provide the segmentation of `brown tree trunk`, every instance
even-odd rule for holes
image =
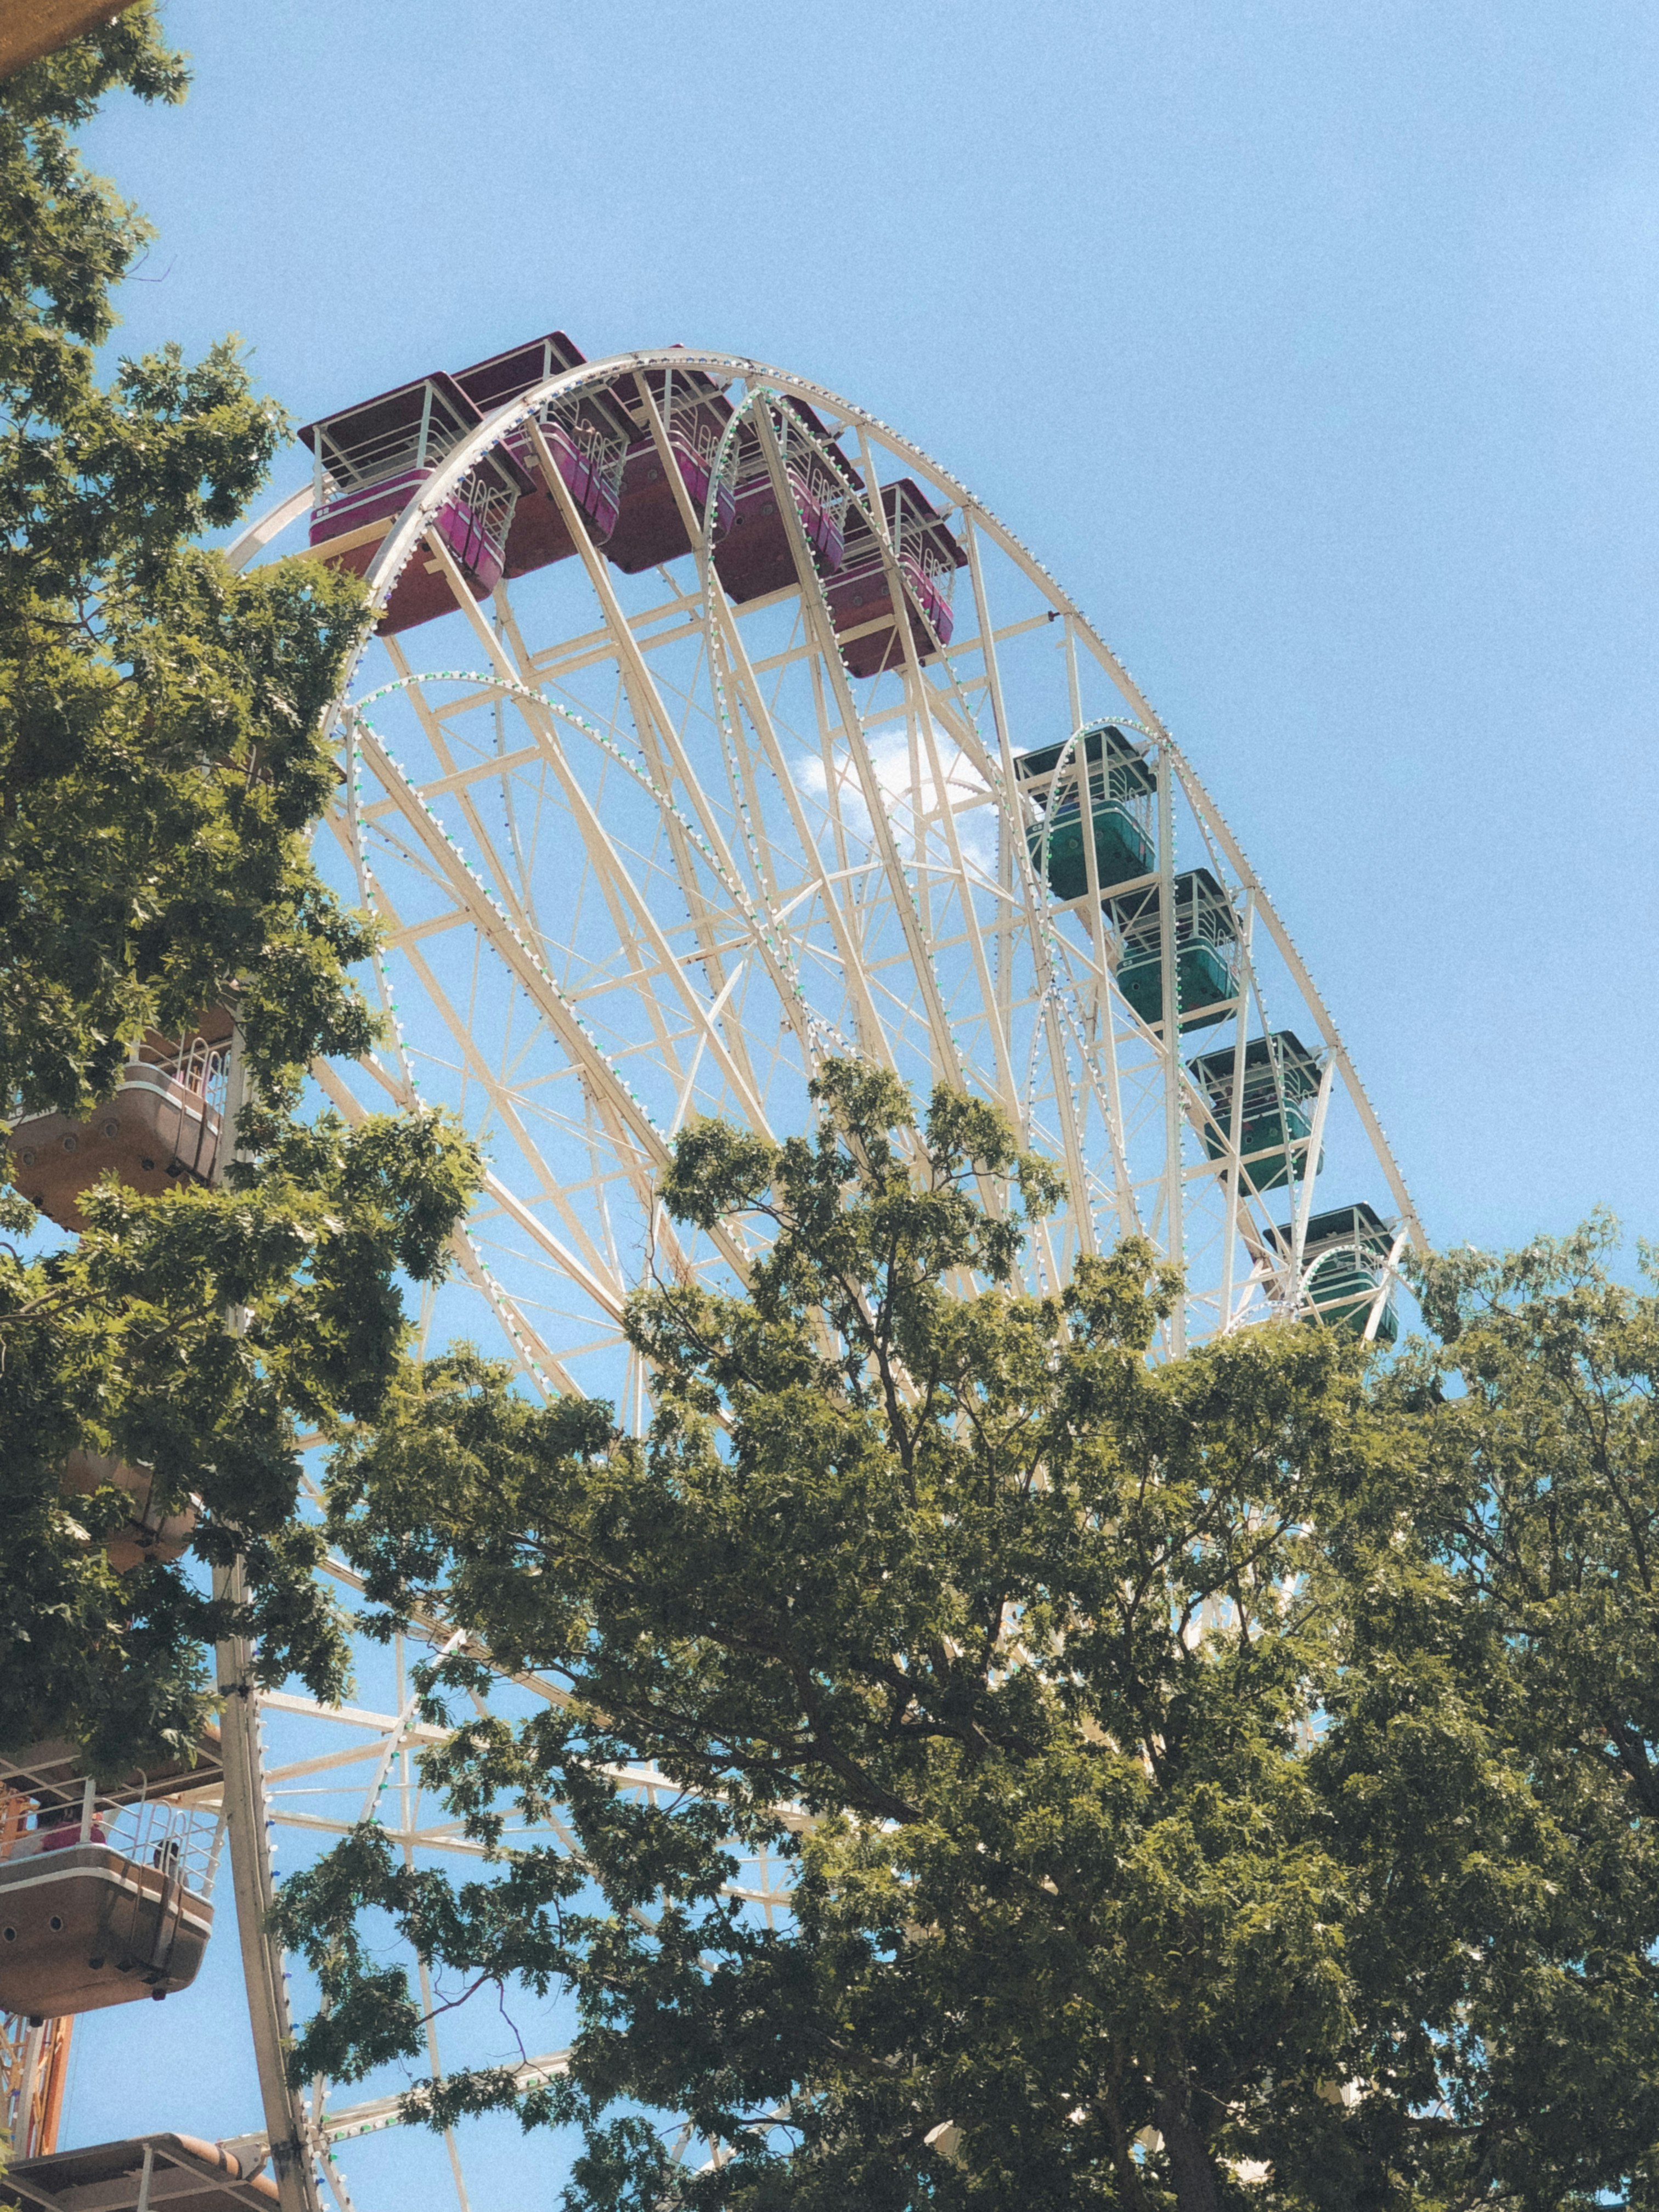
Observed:
[[[1188,2085],[1183,2081],[1158,2090],[1158,2118],[1180,2212],[1220,2212],[1220,2197],[1215,2165],[1191,2112]]]
[[[1133,2142],[1125,2125],[1115,2091],[1109,2087],[1103,2092],[1102,2106],[1110,2138],[1114,2163],[1123,2202],[1127,2212],[1152,2212],[1152,2205],[1133,2154]]]

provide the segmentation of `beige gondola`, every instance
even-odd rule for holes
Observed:
[[[189,2212],[266,2212],[280,2200],[277,2187],[255,2160],[186,2134],[159,2133],[15,2162],[6,2168],[5,2186],[31,2205],[63,2212],[160,2212],[161,2209],[187,2206]]]
[[[38,1745],[0,1764],[0,2009],[37,2021],[90,2011],[147,1996],[159,2000],[188,1986],[198,1972],[212,1927],[211,1887],[223,1830],[218,1806],[222,1777],[215,1736],[204,1742],[199,1763],[135,1774],[104,1790],[76,1773],[74,1747],[58,1742]]]
[[[67,1455],[61,1479],[63,1492],[70,1496],[89,1496],[108,1485],[127,1492],[132,1499],[131,1516],[105,1540],[105,1548],[117,1572],[125,1573],[150,1560],[171,1564],[187,1552],[198,1518],[198,1503],[192,1498],[180,1511],[167,1512],[154,1501],[154,1469],[147,1464],[131,1465],[111,1455],[78,1449]]]
[[[56,1224],[79,1232],[88,1225],[77,1201],[93,1184],[111,1172],[142,1195],[157,1195],[183,1182],[206,1182],[212,1177],[222,1130],[228,1049],[234,1024],[228,1008],[209,1009],[191,1035],[178,1040],[149,1030],[127,1064],[113,1097],[86,1120],[56,1113],[26,1116],[15,1124],[8,1139],[9,1173],[15,1186]]]

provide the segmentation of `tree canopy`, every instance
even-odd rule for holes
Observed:
[[[182,99],[186,75],[143,4],[0,87],[0,1097],[22,1109],[83,1111],[107,1095],[129,1046],[149,1025],[175,1035],[234,986],[263,1086],[284,1099],[313,1050],[359,1050],[369,1036],[364,1009],[344,987],[344,967],[368,947],[362,923],[342,912],[310,868],[306,836],[336,778],[319,723],[363,619],[362,586],[315,563],[294,561],[243,577],[195,542],[203,530],[234,522],[261,484],[288,427],[280,409],[254,392],[232,339],[188,365],[177,348],[120,363],[112,384],[99,382],[96,353],[116,322],[111,294],[144,250],[150,227],[79,160],[72,132],[114,88],[150,100]]]
[[[337,781],[324,718],[367,617],[361,584],[303,559],[239,575],[198,538],[241,514],[288,430],[282,411],[255,391],[232,339],[191,364],[173,346],[100,374],[97,351],[115,325],[112,292],[143,254],[149,227],[79,159],[74,132],[112,90],[164,102],[182,98],[186,73],[141,4],[0,87],[0,1111],[10,1125],[51,1109],[81,1115],[110,1096],[145,1031],[178,1038],[216,1006],[231,1011],[254,1089],[235,1128],[241,1159],[222,1184],[142,1199],[112,1184],[84,1202],[92,1229],[62,1249],[42,1251],[29,1206],[5,1199],[0,1262],[0,1740],[11,1748],[51,1734],[88,1743],[106,1766],[192,1739],[207,1710],[203,1643],[235,1626],[257,1632],[267,1680],[297,1667],[320,1692],[342,1683],[345,1639],[312,1577],[319,1539],[298,1525],[299,1437],[372,1414],[407,1350],[398,1273],[431,1278],[477,1173],[471,1149],[441,1120],[373,1120],[354,1129],[295,1111],[313,1055],[363,1050],[374,1028],[347,973],[373,943],[365,917],[343,909],[312,866],[308,836]],[[118,1489],[70,1503],[59,1487],[66,1453],[80,1448],[155,1467],[158,1503],[198,1502],[195,1565],[116,1572],[98,1541],[129,1510]],[[249,1608],[208,1605],[199,1567],[246,1558]]]
[[[571,2205],[1311,2207],[1649,2201],[1659,2076],[1646,1784],[1651,1638],[1624,1579],[1655,1504],[1650,1424],[1655,1312],[1600,1274],[1594,1236],[1500,1264],[1463,1255],[1428,1269],[1424,1299],[1445,1340],[1377,1372],[1352,1340],[1308,1325],[1253,1328],[1158,1364],[1146,1353],[1175,1281],[1140,1245],[1083,1264],[1064,1295],[1036,1299],[1011,1286],[1013,1252],[1056,1187],[991,1110],[940,1091],[921,1127],[890,1078],[830,1065],[816,1133],[774,1146],[709,1123],[684,1135],[664,1194],[677,1219],[766,1221],[774,1239],[745,1285],[659,1285],[635,1298],[628,1329],[657,1374],[655,1418],[637,1438],[592,1401],[529,1406],[501,1370],[461,1354],[409,1374],[375,1430],[342,1444],[331,1476],[332,1534],[364,1575],[374,1627],[439,1620],[471,1641],[428,1671],[428,1713],[459,1723],[428,1765],[495,1863],[464,1883],[403,1861],[371,1824],[283,1888],[279,1921],[318,1973],[326,2007],[299,2039],[295,2072],[350,2075],[421,2046],[420,2003],[368,1931],[390,1923],[457,1984],[574,1991],[580,2020],[568,2077],[526,2092],[507,2071],[461,2074],[411,2102],[434,2121],[496,2104],[586,2130]],[[569,1698],[513,1728],[456,1707],[488,1655],[562,1681]],[[739,1852],[763,1840],[793,1868],[792,1912],[776,1929],[732,1892]],[[670,2185],[655,2115],[677,2112],[735,2148],[720,2168]],[[508,1847],[502,1826],[558,1802],[576,1850]],[[650,1759],[685,1793],[646,1804],[612,1778]],[[1570,1528],[1552,1519],[1563,1480],[1577,1498]]]

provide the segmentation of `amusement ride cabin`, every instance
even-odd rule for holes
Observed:
[[[1044,818],[1025,831],[1030,860],[1058,902],[1071,904],[1090,896],[1090,877],[1084,827],[1085,764],[1087,803],[1091,822],[1096,885],[1102,892],[1150,875],[1156,866],[1153,817],[1156,779],[1140,749],[1116,726],[1105,722],[1084,730],[1070,747],[1059,744],[1020,754],[1014,762],[1019,787],[1032,798]]]
[[[25,2015],[32,2023],[149,1997],[158,2000],[190,1985],[198,1972],[212,1927],[211,1887],[222,1840],[222,1769],[216,1732],[209,1732],[195,1765],[173,1761],[101,1787],[82,1771],[74,1746],[44,1742],[0,1761],[0,2010]]]
[[[210,1009],[186,1037],[173,1041],[154,1030],[146,1031],[110,1101],[84,1120],[56,1113],[26,1116],[14,1125],[8,1140],[12,1180],[26,1197],[58,1225],[78,1232],[88,1226],[77,1201],[100,1176],[112,1172],[142,1195],[158,1195],[179,1182],[211,1180],[221,1137],[232,1018],[227,1008]]]
[[[89,1497],[109,1486],[127,1493],[130,1516],[104,1542],[111,1564],[118,1573],[131,1572],[146,1563],[173,1563],[187,1552],[198,1517],[198,1502],[191,1499],[180,1509],[169,1510],[155,1498],[155,1470],[147,1464],[132,1465],[110,1455],[78,1449],[68,1455],[62,1472],[61,1486],[66,1496]]]
[[[1305,1173],[1310,1127],[1306,1102],[1316,1097],[1320,1082],[1320,1062],[1290,1030],[1250,1039],[1243,1050],[1239,1161],[1249,1188],[1258,1194],[1280,1188]],[[1228,1152],[1237,1056],[1237,1047],[1228,1045],[1189,1061],[1188,1071],[1209,1101],[1210,1113],[1203,1121],[1201,1133],[1208,1158],[1221,1160]],[[1322,1152],[1312,1172],[1318,1173],[1323,1165]]]
[[[1237,997],[1237,921],[1231,902],[1208,868],[1177,873],[1172,884],[1176,945],[1176,974],[1181,1032],[1211,1028],[1235,1011]],[[1115,982],[1126,1000],[1148,1028],[1160,1029],[1164,1022],[1162,888],[1157,882],[1105,899],[1105,913],[1123,941]]]
[[[798,583],[792,538],[760,432],[752,418],[738,422],[722,387],[704,373],[671,367],[638,372],[544,404],[537,411],[541,436],[594,546],[628,574],[665,565],[693,550],[681,496],[711,536],[720,581],[733,604],[746,605]],[[583,368],[586,357],[566,332],[555,331],[451,374],[436,373],[306,426],[299,434],[315,457],[311,546],[331,562],[365,574],[398,514],[459,444],[496,410],[551,377]],[[811,406],[791,396],[776,402],[772,419],[786,488],[825,592],[849,673],[865,678],[904,663],[883,542],[855,503],[863,481]],[[544,475],[528,424],[512,429],[453,489],[433,523],[474,596],[485,599],[498,583],[566,559],[576,550],[560,501]],[[917,655],[933,656],[951,637],[951,584],[967,554],[926,493],[908,477],[881,487],[882,512]],[[398,632],[448,612],[453,599],[441,561],[416,548],[392,590],[378,626]]]
[[[799,581],[791,538],[758,429],[747,421],[738,431],[732,524],[715,547],[714,562],[722,585],[733,604],[744,604],[796,585]],[[836,445],[826,426],[805,402],[787,398],[779,404],[773,428],[786,485],[817,572],[826,580],[839,573],[845,557],[848,494],[861,488],[861,480]]]
[[[483,418],[479,410],[453,377],[437,372],[301,428],[297,435],[313,452],[314,474],[310,544],[331,564],[364,575],[403,509]],[[502,577],[515,503],[536,485],[510,450],[500,446],[480,460],[447,495],[430,525],[476,598],[487,598]],[[377,626],[385,633],[398,632],[447,612],[454,600],[443,564],[424,543],[416,547],[392,592]]]
[[[708,514],[711,488],[714,489],[714,534],[717,541],[732,528],[736,507],[730,466],[715,485],[714,473],[720,447],[733,410],[718,384],[700,372],[669,368],[625,378],[612,388],[612,398],[627,414],[631,428],[622,479],[619,519],[605,550],[611,562],[625,574],[638,574],[665,564],[693,550],[673,483],[664,468],[645,399],[647,392],[662,422],[667,444],[692,508],[700,520]]]
[[[1374,1338],[1387,1346],[1395,1344],[1398,1334],[1398,1318],[1390,1285],[1384,1293],[1386,1272],[1395,1232],[1369,1203],[1362,1201],[1316,1214],[1308,1221],[1303,1242],[1303,1273],[1298,1297],[1304,1317],[1364,1334],[1374,1309],[1378,1312]],[[1283,1265],[1294,1252],[1294,1230],[1289,1224],[1268,1231],[1269,1261]]]
[[[907,477],[880,486],[881,507],[918,660],[926,661],[950,642],[954,627],[950,593],[956,570],[967,565],[967,553],[923,490]],[[905,665],[905,652],[894,613],[893,595],[881,542],[863,513],[852,504],[847,515],[844,557],[825,589],[846,665],[854,676],[868,677]]]
[[[6,2167],[5,2184],[29,2205],[52,2212],[269,2212],[280,2203],[276,2184],[259,2169],[264,2158],[177,2133],[160,2133],[12,2162]]]
[[[580,513],[592,543],[604,547],[613,536],[620,516],[623,481],[634,424],[605,387],[593,387],[567,399],[543,402],[535,416],[551,459]],[[509,580],[571,556],[577,550],[556,494],[546,482],[530,429],[524,424],[508,434],[503,444],[534,486],[518,498],[506,541],[503,573]],[[455,383],[483,416],[548,379],[583,365],[586,357],[566,334],[556,331],[457,373]]]

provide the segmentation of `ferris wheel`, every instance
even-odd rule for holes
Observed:
[[[319,1091],[344,1115],[434,1103],[459,1115],[489,1161],[484,1193],[454,1240],[455,1270],[420,1314],[427,1342],[466,1336],[514,1361],[528,1390],[601,1395],[635,1428],[648,1418],[649,1379],[621,1328],[629,1292],[655,1275],[740,1277],[760,1248],[754,1224],[700,1236],[667,1219],[655,1192],[679,1131],[703,1114],[777,1137],[806,1126],[813,1071],[832,1055],[890,1068],[921,1099],[941,1080],[993,1102],[1065,1171],[1067,1197],[1025,1255],[1028,1288],[1060,1288],[1080,1258],[1138,1235],[1182,1266],[1186,1285],[1159,1340],[1164,1356],[1281,1315],[1393,1341],[1401,1258],[1421,1233],[1407,1188],[1340,1034],[1271,898],[1182,748],[1077,605],[963,483],[876,417],[811,381],[742,356],[671,347],[590,362],[557,331],[463,370],[434,372],[306,427],[313,477],[232,547],[238,564],[300,550],[366,575],[379,617],[332,712],[343,780],[318,839],[325,874],[383,929],[369,993],[386,1018],[384,1042],[363,1063],[318,1067]],[[398,2128],[408,2076],[292,2092],[282,2078],[290,1971],[260,1932],[276,1838],[288,1865],[377,1817],[414,1865],[478,1855],[420,1778],[421,1723],[404,1644],[363,1652],[356,1705],[329,1710],[290,1692],[228,1698],[219,1785],[197,1784],[185,1809],[228,1837],[264,2125],[212,2146],[178,2134],[58,2153],[43,2130],[58,2029],[14,2034],[14,2092],[35,2116],[12,2181],[43,2205],[97,2183],[111,2212],[170,2172],[232,2202],[356,2212],[340,2148],[351,2137],[363,2212],[441,2179],[469,2212],[468,2137]],[[527,2085],[559,2070],[569,2016],[528,1998],[509,2023],[444,2010],[428,1966],[414,1958],[433,2080],[468,2063],[512,2063]],[[742,1867],[736,1892],[768,1919],[788,1911],[787,1870],[760,1858]],[[511,1718],[556,1692],[547,1681],[498,1676],[497,1709]],[[221,1681],[240,1680],[246,1656],[225,1650]],[[676,2156],[719,2156],[681,2130]]]

